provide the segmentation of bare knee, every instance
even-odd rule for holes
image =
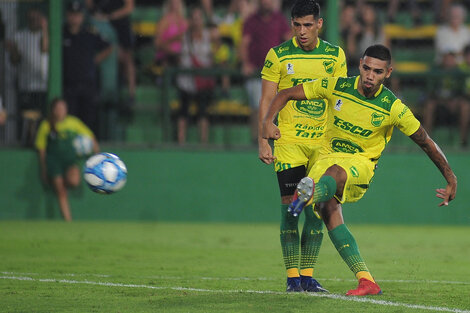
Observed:
[[[80,182],[80,169],[79,171],[78,167],[75,166],[70,168],[69,168],[66,173],[66,178],[65,176],[67,186],[73,187],[74,188],[79,186]]]
[[[331,176],[336,182],[336,195],[341,198],[343,194],[344,187],[347,179],[347,174],[345,170],[341,167],[335,164],[335,165],[330,166],[325,172],[323,176]]]

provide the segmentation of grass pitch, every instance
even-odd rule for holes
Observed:
[[[325,288],[330,290],[330,294],[288,294],[284,292],[285,276],[280,249],[277,225],[148,223],[76,222],[69,224],[61,222],[5,222],[0,222],[0,312],[291,312],[470,312],[470,227],[355,225],[349,227],[357,239],[362,255],[383,291],[384,295],[361,298],[343,297],[344,293],[358,284],[353,275],[342,261],[326,234],[315,275]]]

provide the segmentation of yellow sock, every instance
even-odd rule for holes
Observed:
[[[291,269],[287,269],[287,276],[290,277],[300,277],[298,268],[289,268]]]
[[[304,276],[308,276],[312,277],[313,275],[314,269],[312,268],[308,268],[304,269],[301,269],[300,271],[300,275]]]
[[[371,275],[370,272],[366,271],[361,271],[357,273],[356,272],[356,277],[358,280],[364,278],[375,283],[375,281]]]

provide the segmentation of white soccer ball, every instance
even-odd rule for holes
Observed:
[[[82,157],[87,156],[92,154],[93,146],[93,140],[89,136],[81,135],[77,135],[73,140],[73,145],[77,156]]]
[[[110,153],[100,153],[90,157],[86,162],[84,168],[84,179],[92,191],[103,194],[111,194],[123,188],[126,182],[127,176],[127,169],[125,165],[119,157]]]

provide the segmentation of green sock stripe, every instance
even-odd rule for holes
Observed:
[[[346,264],[347,264],[351,271],[355,274],[360,271],[369,271],[364,261],[361,256],[356,242],[353,236],[344,223],[329,232],[330,239]]]
[[[284,262],[286,269],[294,268],[298,267],[299,263],[299,239],[298,222],[299,218],[293,216],[287,212],[288,205],[281,205],[281,216],[280,235],[280,239]]]
[[[314,203],[323,202],[329,200],[335,195],[337,187],[336,182],[333,177],[329,176],[322,176],[319,181],[315,184],[315,188],[313,197],[313,201]]]
[[[313,268],[317,261],[321,246],[323,238],[323,224],[322,220],[317,217],[313,212],[313,206],[308,206],[304,208],[305,214],[305,220],[301,238],[301,252],[300,269]]]

